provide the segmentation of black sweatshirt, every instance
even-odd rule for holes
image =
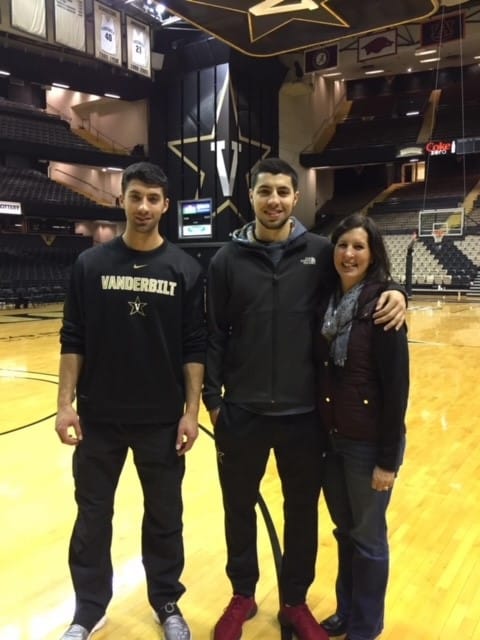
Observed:
[[[165,241],[160,248],[150,251],[138,251],[128,248],[120,237],[110,242],[87,250],[80,255],[74,266],[64,309],[64,318],[60,336],[62,354],[73,353],[82,355],[84,360],[77,386],[77,410],[82,417],[92,420],[131,423],[172,423],[180,418],[185,406],[183,365],[190,362],[204,363],[205,339],[203,292],[203,276],[199,264],[179,248]]]

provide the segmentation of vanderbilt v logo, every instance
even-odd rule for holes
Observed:
[[[218,177],[222,188],[222,192],[224,197],[232,196],[238,165],[238,156],[241,149],[241,144],[236,141],[231,141],[230,143],[233,155],[230,172],[230,176],[227,175],[227,171],[226,164],[223,152],[226,147],[226,140],[219,140],[219,141],[211,143],[210,150],[216,152],[216,164]]]

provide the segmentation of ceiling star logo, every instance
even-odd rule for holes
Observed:
[[[349,0],[164,0],[164,4],[174,13],[247,55],[266,57],[303,49],[307,47],[319,46],[428,18],[437,12],[441,3],[437,0],[403,0],[399,2],[381,2],[377,0],[364,0],[357,2]]]
[[[129,301],[128,303],[130,306],[130,316],[137,315],[145,316],[144,308],[147,306],[147,303],[141,302],[139,297],[137,296],[135,300],[133,301]]]
[[[330,0],[302,0],[286,2],[282,0],[266,0],[254,3],[237,0],[231,1],[227,7],[224,2],[212,1],[204,2],[193,0],[191,4],[207,4],[212,7],[245,14],[247,19],[251,43],[282,28],[294,20],[314,23],[344,28],[350,25],[328,6]]]
[[[344,28],[349,26],[343,19],[327,6],[329,1],[319,2],[303,0],[302,2],[260,2],[250,8],[248,14],[250,38],[252,42],[285,26],[294,20],[299,21],[327,25],[340,28]]]

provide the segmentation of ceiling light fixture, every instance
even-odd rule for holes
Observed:
[[[117,94],[109,93],[104,93],[104,96],[110,98],[115,99],[119,99],[122,97],[118,95]]]
[[[441,60],[441,58],[439,57],[434,57],[436,58],[423,59],[418,62],[423,63],[428,63],[437,62]]]
[[[386,72],[382,69],[378,69],[376,70],[367,71],[366,70],[365,75],[374,75],[384,73]]]
[[[169,16],[169,17],[163,20],[162,21],[162,25],[165,26],[169,26],[178,22],[181,21],[181,18],[177,16]]]
[[[323,75],[321,76],[325,78],[330,77],[337,77],[342,75],[342,73],[340,72],[332,72],[330,73],[321,74]]]
[[[52,86],[59,88],[65,89],[69,89],[70,87],[71,86],[61,83],[54,82],[53,81]]]
[[[4,70],[0,70],[0,76],[9,76],[11,75],[10,72]]]
[[[423,56],[437,53],[437,51],[436,49],[433,49],[429,50],[417,51],[413,54],[416,56]]]

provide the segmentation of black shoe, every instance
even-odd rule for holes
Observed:
[[[320,622],[320,624],[329,636],[337,636],[345,634],[347,630],[347,620],[341,616],[336,613],[327,618]]]

